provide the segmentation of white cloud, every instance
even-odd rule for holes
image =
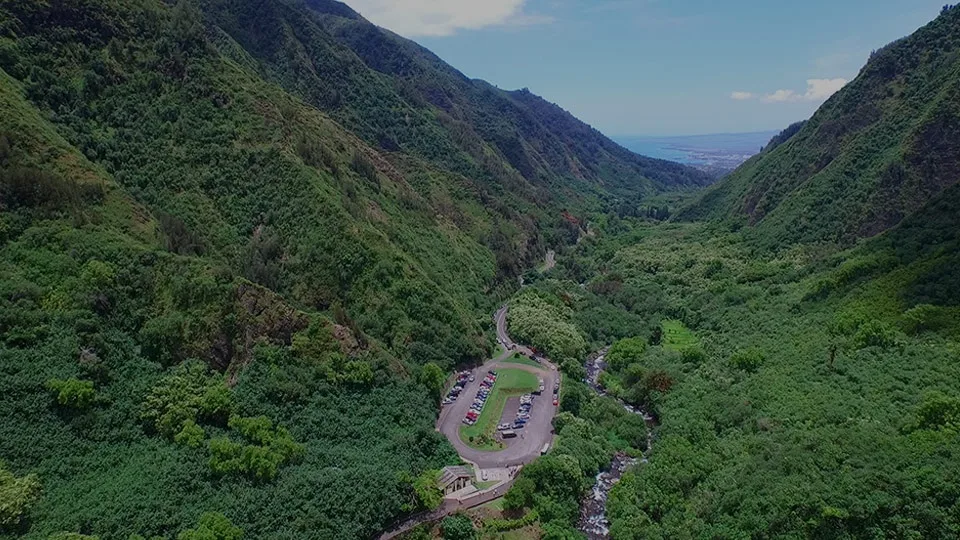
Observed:
[[[523,12],[525,0],[348,0],[348,4],[372,22],[407,37],[422,36],[449,36],[460,30],[478,29],[491,26],[524,26],[547,23],[552,21],[551,17]]]
[[[771,94],[764,95],[763,101],[767,103],[774,103],[783,102],[798,101],[803,98],[792,90],[780,89]]]
[[[822,102],[826,100],[848,83],[847,79],[839,78],[833,79],[807,79],[807,90],[802,94],[798,93],[794,90],[782,89],[776,91],[763,97],[763,101],[767,103],[798,102],[804,101],[811,102]]]
[[[741,91],[733,91],[730,96],[731,99],[741,101],[753,99],[756,95],[751,92]]]
[[[846,85],[848,81],[842,78],[837,78],[833,79],[813,79],[807,80],[808,89],[804,96],[807,101],[824,101],[830,97]]]

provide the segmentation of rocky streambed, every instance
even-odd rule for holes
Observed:
[[[626,471],[639,463],[647,462],[645,458],[638,459],[620,452],[614,456],[608,469],[599,473],[596,478],[590,494],[581,501],[578,529],[590,540],[604,540],[609,538],[609,521],[607,517],[607,500],[610,492]],[[586,383],[599,395],[607,395],[599,382],[599,376],[606,366],[604,361],[608,349],[604,349],[590,356],[585,364],[587,375]],[[652,429],[655,419],[644,411],[620,401],[628,412],[642,416],[648,427],[647,446],[645,453],[649,452],[653,441]]]

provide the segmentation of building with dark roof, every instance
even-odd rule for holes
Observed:
[[[461,466],[449,466],[442,469],[440,477],[438,481],[438,488],[442,491],[445,496],[461,490],[468,486],[473,484],[474,475],[471,467]]]

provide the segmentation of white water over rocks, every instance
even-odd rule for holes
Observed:
[[[610,524],[606,516],[606,505],[609,494],[613,487],[628,469],[640,463],[646,463],[646,458],[638,460],[623,453],[617,453],[613,458],[608,470],[602,471],[597,475],[592,489],[592,493],[581,501],[580,514],[578,529],[584,533],[589,540],[605,540],[609,538],[610,532],[609,528]],[[604,361],[608,347],[589,357],[585,365],[587,376],[586,382],[598,395],[607,395],[599,383],[599,375],[606,366]],[[644,411],[619,401],[629,413],[643,416],[648,428],[654,424],[655,419]],[[649,452],[652,444],[652,432],[648,429],[647,448],[644,453]]]

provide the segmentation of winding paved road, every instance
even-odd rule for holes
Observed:
[[[506,333],[506,317],[507,307],[502,307],[495,315],[498,339],[508,350],[496,358],[489,361],[477,369],[475,381],[466,386],[457,401],[444,407],[438,420],[437,429],[448,438],[462,458],[477,465],[481,469],[507,467],[529,463],[539,456],[544,445],[548,443],[552,445],[553,435],[552,420],[556,412],[553,402],[552,390],[559,377],[557,370],[550,362],[544,360],[541,368],[519,364],[503,362],[515,352],[531,353],[527,348],[515,345]],[[542,396],[535,397],[531,413],[531,420],[524,429],[518,431],[518,437],[506,441],[507,448],[494,452],[475,450],[460,440],[459,431],[463,418],[476,397],[483,377],[487,371],[503,368],[518,369],[534,373],[543,379],[545,389]],[[510,350],[511,346],[516,347],[516,351]]]

